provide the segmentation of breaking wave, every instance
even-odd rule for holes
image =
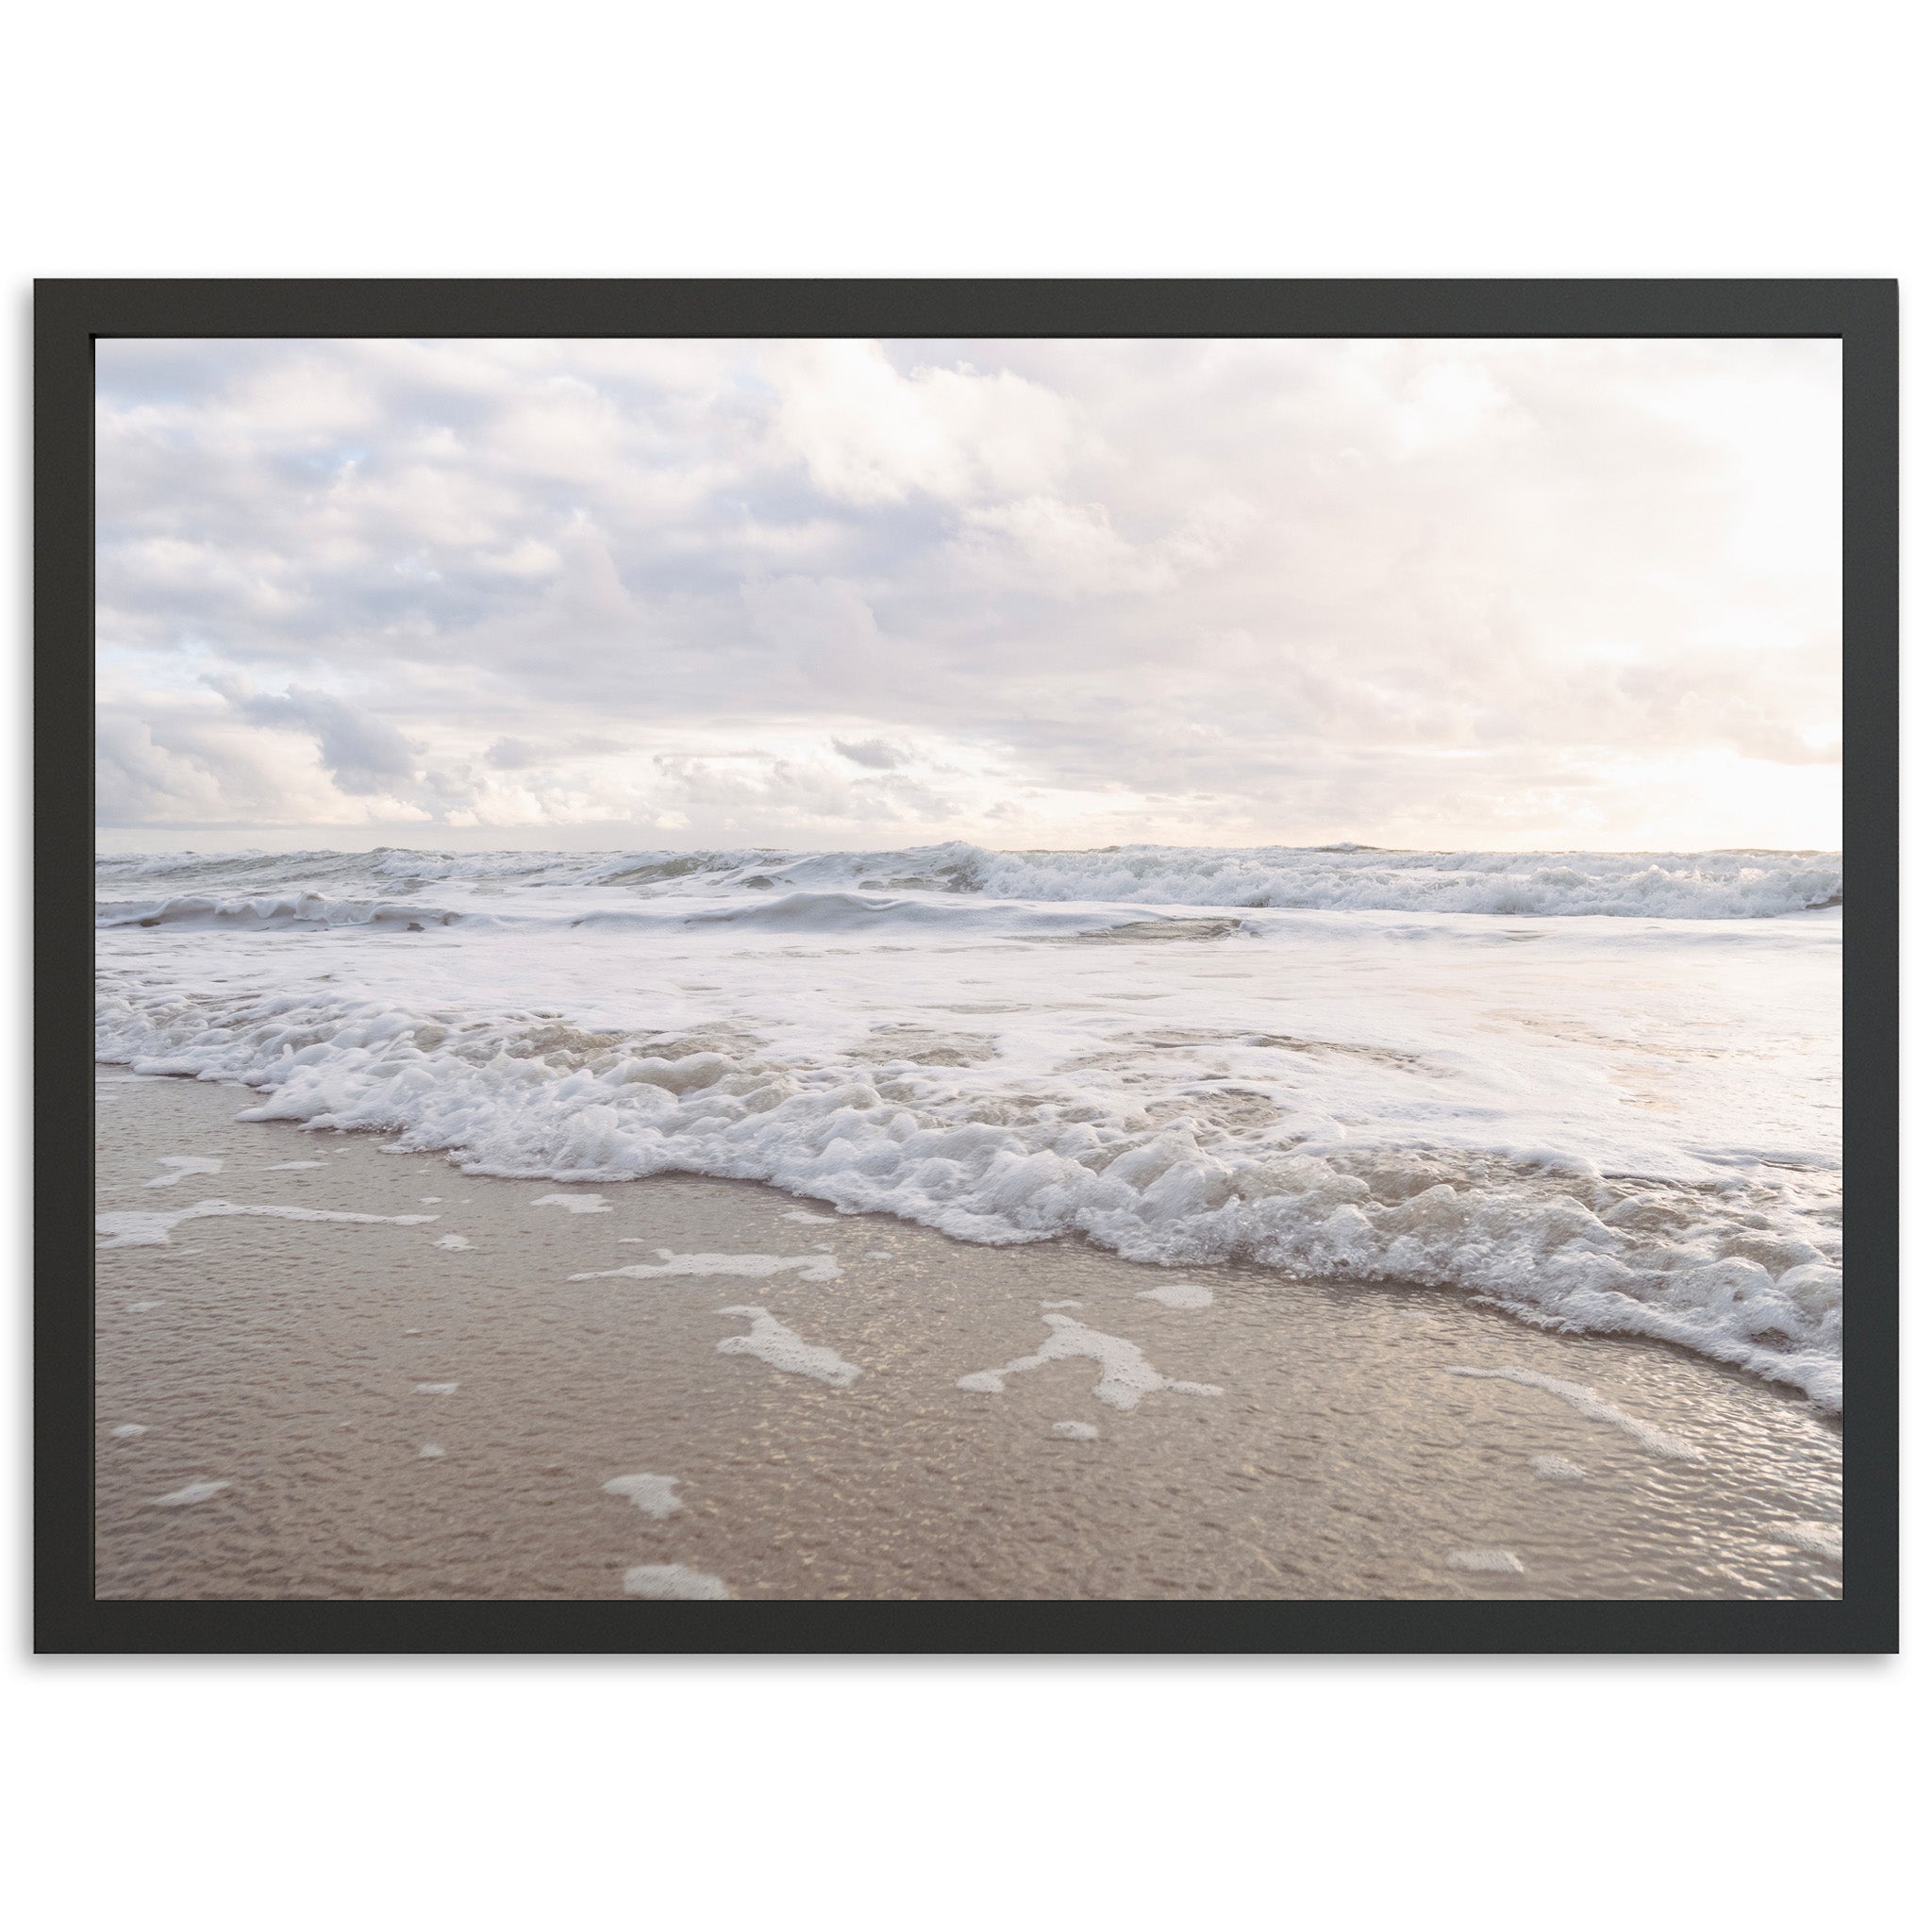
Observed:
[[[259,1095],[247,1116],[380,1132],[483,1174],[607,1183],[670,1171],[764,1181],[842,1208],[891,1213],[979,1242],[1084,1237],[1135,1259],[1192,1266],[1246,1259],[1294,1276],[1396,1280],[1486,1296],[1535,1324],[1669,1339],[1839,1405],[1838,935],[1839,859],[1816,853],[1419,855],[1352,848],[1002,853],[957,844],[890,853],[172,855],[99,860],[98,1057],[145,1072],[243,1082]]]
[[[345,905],[408,900],[436,886],[491,899],[526,889],[589,889],[641,899],[793,892],[958,894],[1039,904],[1078,902],[1224,908],[1440,912],[1523,917],[1582,916],[1716,920],[1776,917],[1840,903],[1842,856],[1818,852],[1590,853],[1399,852],[1359,847],[1233,849],[1136,846],[1073,852],[1003,852],[958,842],[892,852],[658,851],[591,854],[502,852],[469,854],[405,851],[124,855],[96,861],[104,917],[118,923],[148,917],[212,915],[225,906],[289,906],[305,895]]]

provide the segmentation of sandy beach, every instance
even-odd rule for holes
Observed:
[[[1449,1292],[1292,1280],[1246,1266],[1159,1270],[1074,1241],[978,1247],[881,1215],[841,1215],[762,1185],[668,1176],[596,1188],[470,1176],[442,1158],[385,1153],[380,1138],[236,1121],[246,1089],[98,1069],[97,1481],[97,1593],[104,1597],[301,1598],[1460,1598],[1827,1597],[1839,1594],[1840,1427],[1801,1397],[1662,1343],[1544,1332]]]

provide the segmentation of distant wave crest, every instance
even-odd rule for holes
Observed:
[[[1588,853],[1403,852],[1356,846],[1238,848],[1134,846],[1079,851],[1001,851],[955,842],[887,852],[736,850],[565,853],[405,851],[132,855],[101,857],[95,869],[104,924],[210,919],[408,923],[410,896],[436,885],[458,889],[476,913],[496,909],[489,901],[528,888],[605,889],[630,901],[769,894],[774,908],[789,895],[945,894],[1006,901],[1231,908],[1433,912],[1521,917],[1613,917],[1712,920],[1777,917],[1840,904],[1843,862],[1839,853],[1726,850],[1696,853]]]

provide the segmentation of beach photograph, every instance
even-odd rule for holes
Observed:
[[[1441,1602],[1840,1599],[1842,1557],[1840,345],[1829,338],[120,338],[95,344],[94,1591],[100,1600],[625,1602],[785,1600]]]

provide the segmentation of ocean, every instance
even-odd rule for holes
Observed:
[[[1541,1327],[1664,1339],[1840,1407],[1840,856],[1816,853],[1414,853],[1356,847],[999,852],[956,843],[890,852],[313,852],[104,856],[97,859],[98,1059],[138,1071],[246,1083],[258,1095],[242,1118],[381,1133],[397,1151],[444,1154],[471,1174],[607,1184],[667,1172],[761,1181],[843,1210],[888,1213],[969,1242],[1008,1245],[1078,1235],[1129,1258],[1199,1270],[1235,1261],[1299,1278],[1391,1282],[1480,1299]]]

